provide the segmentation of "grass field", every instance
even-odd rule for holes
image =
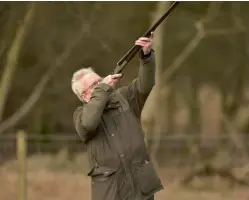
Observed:
[[[90,181],[82,171],[76,170],[76,163],[66,164],[57,160],[42,156],[44,157],[36,157],[29,160],[28,165],[27,181],[28,183],[28,200],[81,200],[86,200],[90,199]],[[212,178],[195,181],[194,187],[185,188],[176,183],[174,177],[169,176],[170,173],[166,169],[158,171],[163,181],[165,189],[156,195],[156,200],[249,200],[249,188],[244,188],[240,187],[234,188],[229,187],[225,180],[223,180],[216,178]],[[0,200],[16,200],[18,193],[18,170],[16,161],[13,161],[6,164],[0,168],[1,185],[0,190]],[[50,163],[53,159],[53,164]],[[77,169],[81,168],[77,166]]]

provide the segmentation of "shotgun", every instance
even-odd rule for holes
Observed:
[[[133,47],[129,49],[125,55],[117,62],[117,64],[116,68],[115,68],[113,73],[116,74],[121,72],[127,64],[131,61],[133,57],[137,54],[141,47],[136,45],[133,46]],[[170,7],[158,21],[154,24],[153,25],[150,29],[145,32],[142,37],[149,37],[151,34],[151,32],[155,31],[158,26],[163,22],[165,18],[169,16],[169,15],[180,2],[176,1],[173,3],[172,3]]]

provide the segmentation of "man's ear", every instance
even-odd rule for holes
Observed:
[[[84,94],[79,95],[79,98],[82,100],[84,100],[84,95],[86,94],[82,93]]]

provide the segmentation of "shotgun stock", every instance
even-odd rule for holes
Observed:
[[[133,47],[129,49],[125,55],[117,62],[117,64],[116,68],[115,68],[113,73],[116,74],[122,72],[122,71],[127,64],[131,61],[133,57],[137,54],[141,47],[136,45],[133,46]],[[169,15],[180,2],[179,2],[175,1],[177,2],[172,3],[170,7],[160,19],[148,30],[141,36],[144,37],[149,37],[151,34],[151,32],[154,32],[159,25],[163,22],[165,18],[169,16]]]

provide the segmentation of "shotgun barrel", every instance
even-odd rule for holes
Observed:
[[[133,46],[133,47],[129,49],[125,55],[117,62],[117,65],[115,69],[114,70],[114,74],[120,73],[124,68],[138,52],[139,51],[141,47],[136,45]],[[158,26],[163,22],[165,18],[169,16],[169,15],[176,7],[180,2],[176,1],[177,2],[172,3],[170,7],[158,21],[148,30],[141,36],[144,37],[149,37],[151,34],[151,32],[155,31]]]

